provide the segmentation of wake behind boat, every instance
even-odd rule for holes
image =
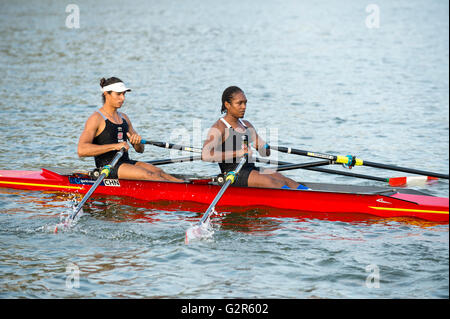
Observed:
[[[397,188],[301,182],[310,189],[304,190],[246,187],[231,187],[225,192],[216,206],[217,211],[223,207],[228,209],[245,207],[252,208],[263,208],[278,210],[286,210],[286,216],[295,216],[304,213],[312,214],[318,217],[343,214],[363,214],[387,218],[396,217],[409,217],[418,218],[429,221],[449,223],[449,198],[431,196],[419,191],[405,188]],[[178,176],[184,178],[184,182],[134,180],[104,178],[95,191],[98,195],[127,197],[152,202],[168,201],[173,202],[190,202],[202,204],[210,204],[221,188],[216,177],[206,177]],[[87,194],[98,178],[90,171],[64,168],[44,168],[39,171],[0,170],[0,187],[27,190],[60,192],[82,194]]]

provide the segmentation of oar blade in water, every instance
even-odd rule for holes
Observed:
[[[209,219],[207,219],[207,221],[203,223],[198,223],[193,226],[189,227],[186,231],[185,236],[185,244],[188,244],[193,241],[200,240],[208,239],[212,237],[214,233]]]
[[[82,207],[77,214],[73,219],[72,217],[73,215],[76,211],[78,206],[73,206],[71,211],[67,212],[67,214],[62,214],[61,216],[60,223],[57,224],[54,229],[54,233],[56,233],[59,231],[64,231],[68,230],[75,225],[78,220],[84,213]]]

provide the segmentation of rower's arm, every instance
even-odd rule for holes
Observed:
[[[129,132],[128,138],[134,149],[139,153],[143,153],[145,149],[145,145],[140,143],[142,139],[141,137],[135,130],[133,127],[131,122],[126,114],[122,113],[122,114],[125,118],[129,127]]]
[[[101,145],[93,144],[93,141],[99,128],[101,122],[99,118],[101,116],[94,114],[89,117],[85,124],[85,127],[83,131],[80,136],[77,149],[78,156],[80,157],[97,156],[115,150],[119,151],[123,146],[127,150],[130,148],[127,142],[118,143]]]
[[[210,162],[223,162],[244,156],[245,150],[241,149],[239,150],[222,152],[221,147],[223,141],[222,137],[225,131],[221,131],[218,127],[214,126],[209,130],[207,137],[204,143],[202,150],[202,160]]]
[[[252,124],[248,121],[244,121],[248,128],[251,133],[250,141],[254,142],[253,143],[254,148],[259,151],[260,156],[265,157],[270,156],[270,149],[266,146],[268,146],[265,140],[264,140],[257,134],[256,130]]]

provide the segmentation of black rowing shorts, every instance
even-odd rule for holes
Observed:
[[[243,187],[248,187],[248,181],[250,173],[254,170],[258,171],[259,172],[260,171],[259,167],[253,166],[247,166],[249,167],[244,166],[240,171],[237,177],[237,180],[230,186]]]
[[[118,172],[120,165],[125,164],[123,163],[134,165],[138,162],[137,161],[129,159],[124,159],[126,160],[119,159],[119,160],[115,167],[113,168],[111,168],[109,176],[106,178],[113,179],[118,179]]]

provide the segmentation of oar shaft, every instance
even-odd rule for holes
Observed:
[[[330,161],[326,160],[322,161],[319,161],[307,163],[294,164],[288,163],[289,164],[280,165],[274,168],[277,171],[283,171],[297,169],[305,169],[320,166],[329,165],[330,163]]]
[[[201,219],[198,223],[199,225],[203,224],[210,215],[212,212],[212,211],[217,203],[221,198],[231,183],[230,179],[229,181],[228,179],[225,184],[222,187],[219,192],[214,199],[210,205],[207,210],[204,214]]]
[[[410,173],[415,174],[428,176],[441,178],[445,179],[449,179],[449,175],[421,170],[414,169],[392,165],[385,164],[366,161],[356,158],[354,158],[354,165],[362,165],[385,169]],[[269,146],[270,149],[275,150],[286,153],[318,158],[330,160],[330,161],[341,164],[351,164],[348,156],[337,156],[326,154],[306,151],[293,148],[289,148],[281,146]]]
[[[161,165],[173,163],[185,162],[189,162],[199,160],[201,160],[201,155],[197,155],[199,156],[190,156],[175,158],[171,158],[159,160],[146,161],[146,163],[148,163],[154,165]]]
[[[76,208],[69,218],[72,220],[74,219],[81,209],[82,207],[90,197],[99,185],[100,185],[104,178],[108,176],[111,168],[115,167],[117,163],[122,156],[125,152],[126,150],[125,148],[121,148],[121,149],[115,156],[111,162],[108,168],[107,167],[108,165],[103,168],[102,172],[93,185],[85,195],[81,201],[76,207]]]
[[[368,161],[363,161],[364,165],[367,166],[384,169],[398,171],[427,176],[436,177],[445,179],[449,179],[449,175],[420,170],[403,167],[398,166],[379,163],[372,162]]]
[[[360,174],[334,170],[324,168],[316,167],[300,167],[298,168],[308,170],[332,174],[346,176],[364,179],[378,181],[383,182],[387,182],[390,180],[386,178]],[[269,164],[280,165],[277,167],[281,167],[284,165],[296,165],[291,163],[282,161],[270,160],[262,158],[256,158],[256,161],[259,162]]]
[[[198,224],[199,225],[203,224],[211,214],[218,201],[219,201],[229,186],[231,185],[232,181],[231,179],[227,179],[225,183],[220,190],[202,217]],[[243,157],[240,161],[238,165],[235,170],[235,174],[238,174],[246,162],[246,157]]]
[[[75,211],[71,214],[70,218],[73,220],[79,212],[80,211],[82,207],[90,197],[94,191],[95,191],[98,186],[103,180],[106,176],[104,173],[100,175],[97,180],[90,189],[85,195],[81,201],[76,207]]]
[[[193,147],[186,146],[170,143],[165,142],[151,141],[143,139],[141,140],[141,144],[148,144],[164,148],[170,149],[174,149],[178,150],[191,152],[200,153],[202,152],[202,149]]]
[[[265,163],[279,165],[276,169],[280,171],[298,168],[338,175],[347,176],[384,182],[388,182],[388,179],[366,175],[332,170],[316,167],[311,167],[311,166],[332,164],[329,162],[335,160],[335,156],[331,156],[327,160],[320,162],[300,164],[294,164],[286,162],[269,161],[265,159],[257,158],[257,161]],[[151,141],[142,140],[142,143],[156,146],[164,148],[173,148],[190,152],[201,153],[201,149],[189,146],[178,145],[171,143]],[[151,161],[147,162],[154,165],[161,165],[175,162],[176,159],[166,159],[168,160]],[[289,149],[285,147],[279,147],[273,146],[272,149],[278,149],[287,153],[289,152]],[[294,148],[294,154],[307,155],[307,151],[295,150]],[[316,155],[320,153],[313,153],[319,158],[326,158],[327,154]],[[195,160],[198,158],[194,156],[195,157],[186,157],[186,161]],[[286,168],[282,168],[282,165],[293,165],[291,166],[286,166]],[[185,161],[184,158],[180,158],[179,161]]]
[[[387,178],[373,176],[354,173],[339,171],[316,167],[310,167],[317,165],[315,163],[295,164],[287,162],[268,160],[257,157],[257,161],[263,163],[279,165],[276,169],[280,171],[299,168],[314,171],[338,175],[358,178],[383,182],[388,182]],[[298,155],[310,156],[318,158],[325,158],[326,160],[322,162],[316,162],[318,166],[329,164],[333,164],[329,161],[335,161],[338,157],[330,155],[318,153],[313,153],[305,151],[278,146],[271,146],[271,149],[278,150],[281,152],[297,154]],[[149,141],[143,140],[143,144],[149,144],[164,148],[173,148],[190,152],[201,153],[201,149],[189,146],[185,146],[162,142]],[[154,165],[161,165],[175,162],[176,159],[166,159],[168,160],[151,161],[147,162]],[[186,161],[190,161],[191,157],[186,157]],[[293,165],[285,168],[281,165]],[[195,156],[192,160],[197,160]],[[180,162],[185,160],[180,158]]]
[[[270,145],[269,148],[273,150],[276,150],[280,152],[305,156],[318,158],[325,159],[331,161],[335,161],[337,160],[337,156],[327,154],[312,152],[291,148],[280,146],[274,146]]]
[[[342,171],[333,170],[322,168],[310,167],[312,168],[305,168],[305,169],[313,171],[321,172],[325,173],[338,175],[351,177],[363,179],[378,181],[383,182],[389,182],[389,179],[385,178],[367,175]]]

